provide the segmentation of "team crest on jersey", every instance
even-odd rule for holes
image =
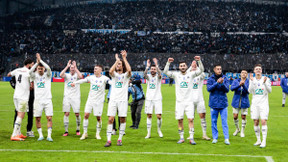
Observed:
[[[193,89],[198,89],[198,83],[193,83]]]
[[[182,81],[180,84],[180,88],[188,88],[188,82],[186,82]]]
[[[149,88],[151,89],[155,89],[156,88],[155,84],[149,84]]]
[[[123,82],[116,82],[115,87],[118,88],[122,88]]]
[[[263,95],[264,91],[264,88],[260,89],[261,88],[257,89],[256,88],[255,93],[257,95]]]
[[[37,85],[38,88],[45,88],[45,81],[43,82],[38,82]]]
[[[92,85],[92,90],[97,91],[98,91],[98,90],[100,86],[96,85]]]

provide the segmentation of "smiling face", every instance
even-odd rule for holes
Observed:
[[[179,70],[183,73],[185,73],[187,69],[187,64],[183,62],[179,63]]]
[[[242,70],[240,75],[241,77],[241,79],[246,79],[248,75],[248,72],[246,70]]]
[[[288,77],[288,72],[285,72],[285,76]]]
[[[157,71],[156,66],[153,66],[152,64],[150,71],[151,75],[154,76],[156,75]]]
[[[102,67],[101,66],[97,66],[97,64],[94,68],[94,74],[98,76],[102,73]]]
[[[70,73],[73,75],[75,72],[75,67],[76,66],[72,65],[70,67]]]
[[[214,67],[213,70],[216,75],[221,75],[222,73],[222,67],[219,65],[218,65]]]
[[[117,72],[122,71],[123,71],[123,61],[119,61],[116,66],[116,70]]]
[[[255,66],[254,71],[255,74],[257,75],[261,75],[262,73],[262,67],[260,66]]]
[[[40,73],[38,74],[42,76],[44,73],[45,69],[43,65],[38,65],[37,68],[37,72]]]

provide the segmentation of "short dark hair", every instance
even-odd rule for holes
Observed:
[[[153,64],[152,66],[151,64],[151,67],[155,67],[157,66]]]
[[[183,63],[187,64],[186,65],[188,64],[184,61],[180,61],[179,64],[179,65]]]
[[[30,64],[33,63],[33,60],[29,58],[28,58],[24,60],[24,65]]]
[[[257,67],[263,68],[262,67],[262,65],[260,64],[255,64],[254,69]]]
[[[101,65],[95,65],[95,67],[100,67],[103,71],[103,66]]]
[[[216,64],[212,67],[214,68],[218,66],[223,67],[219,64]]]
[[[44,67],[42,63],[39,63],[38,66]]]
[[[244,71],[248,72],[248,70],[244,69],[242,69],[241,72]]]

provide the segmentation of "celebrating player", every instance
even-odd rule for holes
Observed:
[[[88,98],[85,107],[85,114],[83,122],[83,128],[84,132],[80,140],[85,140],[88,136],[88,132],[89,116],[93,108],[94,115],[97,119],[97,122],[96,139],[101,139],[100,134],[100,133],[102,126],[102,122],[101,118],[103,110],[103,107],[105,99],[105,87],[109,80],[109,78],[101,74],[103,69],[104,68],[100,65],[96,65],[94,68],[94,75],[89,76],[84,79],[79,80],[71,84],[72,87],[76,87],[79,84],[90,82],[90,90]]]
[[[266,147],[266,141],[268,129],[267,124],[268,117],[269,111],[269,107],[268,94],[272,92],[271,83],[270,79],[266,77],[262,76],[262,67],[260,64],[256,64],[254,68],[254,72],[256,76],[254,79],[252,72],[250,75],[250,82],[248,91],[252,94],[251,113],[251,117],[254,121],[254,129],[257,140],[255,144],[253,145],[257,146],[260,145],[261,149],[262,148]],[[263,138],[261,143],[260,134],[260,132],[259,119],[261,119],[262,129],[262,134]]]
[[[206,116],[206,111],[204,99],[203,94],[203,90],[202,92],[203,86],[203,82],[205,78],[205,74],[203,71],[200,76],[195,77],[192,81],[193,86],[192,87],[191,91],[192,95],[192,99],[194,108],[194,113],[196,108],[200,117],[202,130],[203,134],[202,138],[206,140],[210,140],[210,139],[207,135],[206,131],[207,127],[205,116]],[[197,65],[196,61],[193,61],[188,71],[196,71],[197,69]]]
[[[37,53],[36,55],[37,61],[37,63],[31,68],[30,73],[32,80],[34,80],[35,99],[34,102],[34,117],[36,117],[36,125],[39,136],[38,141],[40,141],[44,139],[41,126],[41,121],[42,111],[44,110],[46,115],[47,121],[48,133],[47,140],[51,142],[54,140],[51,138],[52,130],[52,126],[53,106],[52,102],[51,85],[51,81],[52,73],[50,67],[43,61],[42,61],[39,53]],[[36,66],[37,68],[36,72],[34,72]],[[47,72],[44,72],[46,68]]]
[[[207,89],[209,93],[210,91],[209,101],[209,105],[211,113],[212,130],[212,134],[213,138],[212,144],[216,144],[218,139],[218,136],[217,121],[219,113],[220,113],[222,122],[223,133],[225,138],[224,142],[226,145],[230,145],[229,139],[229,135],[227,119],[227,112],[228,102],[226,93],[230,92],[229,91],[229,84],[228,80],[226,76],[222,74],[222,69],[221,65],[215,65],[213,69],[214,70],[214,74],[210,77],[209,78],[207,82]]]
[[[194,145],[196,144],[194,140],[194,126],[193,122],[194,116],[194,107],[191,98],[192,80],[196,77],[200,75],[204,70],[204,68],[200,59],[200,56],[195,56],[194,58],[198,63],[200,68],[195,71],[190,72],[189,70],[187,73],[187,64],[184,62],[180,62],[179,65],[180,72],[173,72],[169,71],[169,69],[170,63],[174,61],[174,59],[172,58],[168,58],[168,62],[167,62],[165,67],[164,72],[168,77],[173,78],[175,79],[176,101],[176,110],[175,112],[176,120],[178,120],[178,124],[180,139],[177,143],[179,144],[184,143],[184,128],[183,123],[184,113],[186,113],[189,123],[190,144]]]
[[[127,60],[127,52],[124,50],[122,50],[121,53],[123,60],[119,59],[118,54],[115,54],[116,61],[109,71],[110,76],[112,77],[111,86],[111,93],[109,102],[108,107],[108,112],[107,114],[109,119],[108,123],[107,132],[107,142],[104,147],[110,147],[111,145],[111,137],[113,125],[113,122],[118,109],[118,115],[120,118],[119,139],[118,137],[117,144],[118,146],[122,146],[122,138],[124,134],[126,126],[126,121],[128,106],[128,90],[129,80],[131,76],[131,68]]]
[[[147,74],[150,66],[151,65],[150,60],[147,60],[147,64],[146,68],[144,72],[144,77],[147,81],[146,101],[145,102],[145,112],[147,115],[147,134],[146,139],[151,137],[152,117],[153,112],[153,108],[155,108],[154,110],[157,117],[157,130],[159,137],[163,137],[162,131],[161,130],[162,120],[161,116],[162,112],[162,102],[161,85],[162,77],[161,72],[158,66],[158,62],[156,58],[152,58],[155,65],[152,65],[150,71],[151,74]]]
[[[234,121],[236,128],[235,132],[232,134],[235,136],[240,132],[238,116],[238,115],[241,110],[242,123],[242,127],[240,135],[240,137],[245,137],[244,131],[246,126],[246,116],[248,113],[248,108],[250,107],[249,96],[248,88],[249,86],[249,81],[247,78],[248,74],[246,70],[242,70],[240,76],[241,74],[241,78],[237,79],[234,80],[231,86],[231,91],[234,91],[234,94],[232,102],[233,112]]]
[[[285,77],[281,79],[281,85],[280,83],[282,90],[282,97],[283,95],[282,102],[282,107],[285,107],[286,97],[288,94],[288,72],[285,72]]]
[[[13,133],[10,139],[13,141],[23,141],[27,137],[21,134],[21,124],[26,112],[27,112],[28,108],[28,102],[30,91],[30,77],[29,70],[33,64],[33,61],[30,59],[26,59],[24,62],[24,67],[15,69],[11,72],[8,73],[7,77],[15,76],[16,80],[16,84],[13,98],[15,107],[17,112],[17,116],[14,125]]]
[[[80,110],[80,86],[79,84],[74,87],[71,86],[71,84],[79,79],[82,79],[82,75],[78,69],[77,68],[76,63],[74,60],[71,65],[71,60],[69,60],[66,67],[61,71],[60,76],[62,79],[63,77],[65,81],[64,91],[63,106],[64,118],[64,122],[65,134],[64,132],[63,136],[68,136],[69,116],[70,111],[70,107],[72,107],[76,117],[76,122],[77,126],[76,131],[76,135],[80,135],[80,131],[81,117],[79,114]],[[70,68],[70,73],[66,74],[65,74],[68,68]]]

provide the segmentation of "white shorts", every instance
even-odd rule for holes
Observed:
[[[194,102],[194,106],[193,104],[194,108],[194,113],[195,111],[195,109],[197,109],[197,113],[199,114],[202,113],[206,113],[205,103],[204,100],[202,101]]]
[[[248,115],[248,108],[233,108],[233,114],[239,114],[240,110],[241,111],[241,115]]]
[[[33,108],[34,117],[41,117],[42,115],[42,111],[44,110],[46,116],[53,116],[53,107],[52,100],[50,99],[44,100],[40,100],[40,101],[35,99],[34,102],[34,110]]]
[[[80,111],[80,98],[72,98],[64,97],[63,100],[63,112],[70,112],[70,108],[72,107],[74,113],[79,113]]]
[[[176,120],[183,119],[184,117],[184,112],[185,112],[188,119],[194,119],[194,107],[193,102],[182,102],[176,101],[176,107],[175,114]]]
[[[13,101],[14,99],[14,104],[17,112],[28,112],[29,110],[28,104],[28,100],[18,99],[20,98],[14,98]]]
[[[109,116],[113,116],[115,117],[118,110],[118,116],[121,117],[127,117],[128,105],[128,101],[116,101],[110,100],[108,104],[108,110],[107,115]]]
[[[162,100],[146,100],[145,103],[145,113],[148,114],[153,114],[153,108],[155,108],[154,110],[155,114],[162,114]]]
[[[269,111],[269,107],[268,105],[264,106],[263,105],[259,106],[256,106],[252,105],[251,108],[251,119],[259,119],[259,118],[261,119],[268,120]]]
[[[90,113],[88,114],[92,113],[92,108],[93,110],[94,117],[95,116],[102,116],[104,102],[94,102],[87,100],[85,107],[85,111],[83,112],[88,113]]]

